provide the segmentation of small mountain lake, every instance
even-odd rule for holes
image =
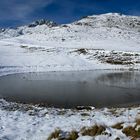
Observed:
[[[24,103],[42,104],[50,106],[58,107],[71,108],[78,106],[84,106],[107,107],[119,107],[131,105],[135,105],[140,104],[140,72],[136,71],[117,71],[101,70],[96,71],[89,71],[67,72],[57,72],[35,73],[30,73],[14,74],[0,77],[0,98],[3,98],[9,101],[14,101]]]

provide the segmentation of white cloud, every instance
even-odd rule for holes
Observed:
[[[0,20],[12,20],[10,19],[17,20],[15,19],[20,20],[26,20],[30,14],[39,8],[42,8],[50,4],[54,0],[2,0],[4,1],[0,1]]]

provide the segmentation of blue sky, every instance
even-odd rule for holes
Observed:
[[[0,0],[0,26],[1,28],[6,27],[13,27],[26,24],[38,19],[43,19],[41,18],[52,20],[58,23],[68,23],[79,19],[83,16],[95,14],[99,14],[113,12],[118,12],[123,14],[140,16],[140,0]]]

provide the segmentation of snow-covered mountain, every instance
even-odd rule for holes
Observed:
[[[97,16],[88,16],[74,23],[76,24],[90,26],[96,28],[104,27],[108,28],[112,28],[115,27],[113,28],[124,29],[128,29],[132,30],[132,29],[136,31],[140,31],[140,17],[133,16],[129,16],[123,15],[116,13],[107,13],[109,14],[105,14]]]
[[[40,20],[38,20],[33,22],[28,25],[23,26],[15,28],[4,29],[0,29],[0,39],[6,38],[15,37],[22,35],[29,34],[35,32],[35,29],[34,28],[38,26],[40,26],[40,29],[43,24],[46,28],[49,28],[57,26],[57,24],[55,22],[43,19]]]
[[[28,25],[23,26],[11,29],[0,29],[0,55],[1,57],[0,62],[0,66],[6,68],[6,66],[17,67],[24,67],[24,69],[30,69],[34,67],[38,67],[38,70],[46,70],[44,71],[53,70],[78,70],[93,69],[124,68],[128,68],[133,67],[137,68],[140,61],[139,59],[140,43],[140,17],[134,16],[129,16],[123,15],[116,13],[107,13],[109,14],[96,15],[88,16],[69,24],[58,25],[54,22],[46,20],[42,20],[36,21]]]
[[[70,30],[71,32],[74,31],[76,36],[78,35],[76,33],[82,31],[77,29],[82,29],[83,34],[86,28],[87,31],[92,31],[99,28],[103,30],[103,32],[106,28],[106,32],[116,29],[116,33],[115,31],[116,36],[120,36],[121,33],[126,33],[130,34],[133,32],[139,33],[140,31],[140,17],[133,16],[129,16],[123,15],[116,13],[107,13],[109,14],[96,15],[84,17],[80,20],[70,24],[58,25],[55,22],[43,19],[35,21],[36,22],[31,23],[28,25],[15,28],[5,29],[0,29],[0,38],[13,37],[29,34],[36,33],[47,34],[48,29],[52,30],[56,30],[56,32],[61,29],[63,33],[63,30],[64,32],[66,27],[67,31],[67,34],[70,34]],[[103,27],[104,29],[104,30],[102,29]],[[120,32],[117,32],[118,31]]]

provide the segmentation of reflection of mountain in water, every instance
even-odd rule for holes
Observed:
[[[138,88],[140,84],[140,73],[138,72],[119,72],[115,73],[112,73],[104,74],[100,76],[95,80],[99,83],[100,83],[104,84],[108,86],[120,87],[125,88],[133,88],[140,89],[140,88]]]
[[[140,72],[135,72],[107,71],[91,71],[69,72],[60,72],[38,73],[30,73],[16,74],[0,77],[0,97],[10,101],[25,103],[42,104],[55,107],[72,108],[76,106],[90,106],[101,107],[116,106],[135,105],[140,103],[140,87],[139,89],[140,81]]]

